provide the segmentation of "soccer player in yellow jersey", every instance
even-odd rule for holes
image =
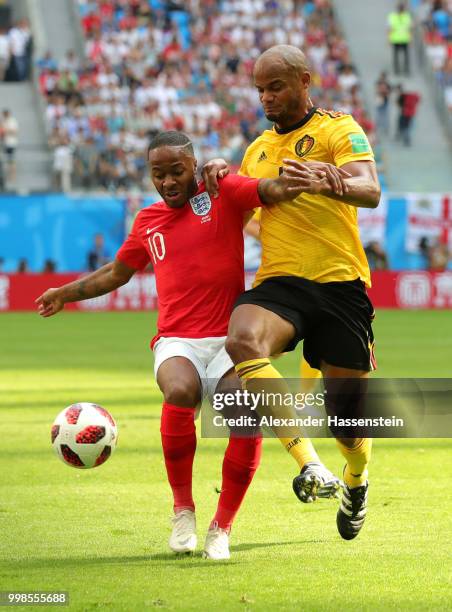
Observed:
[[[301,384],[300,388],[302,393],[306,394],[312,392],[317,385],[318,380],[322,377],[321,371],[310,366],[304,357],[302,357],[300,363],[300,380]],[[254,213],[247,223],[244,228],[244,233],[249,236],[260,242],[260,221],[261,209],[259,208]]]
[[[281,441],[303,470],[297,481],[296,493],[299,500],[308,503],[319,498],[330,498],[339,497],[339,491],[342,485],[339,479],[323,465],[309,439],[304,436],[298,435],[293,428],[288,431],[283,428],[272,427],[273,432]],[[305,395],[313,392],[321,375],[320,371],[310,367],[303,357],[300,366],[300,377],[301,383],[300,392]],[[260,242],[260,227],[261,209],[257,208],[249,220],[245,220],[244,233]],[[266,416],[270,415],[275,418],[293,416],[292,410],[284,410],[282,415],[281,406],[273,406],[269,404]],[[289,388],[282,384],[278,373],[278,382],[275,388],[269,389],[267,384],[266,392],[270,393],[274,391],[284,393],[285,391],[289,392]],[[273,388],[275,380],[271,381]],[[274,359],[278,356],[274,354]],[[288,437],[291,433],[292,437]]]
[[[261,218],[262,261],[253,288],[240,296],[231,317],[226,347],[242,380],[271,379],[281,377],[269,360],[270,355],[294,349],[299,340],[304,340],[304,356],[311,367],[322,370],[327,391],[335,391],[334,381],[345,381],[341,393],[326,393],[326,408],[329,413],[348,415],[359,408],[361,394],[356,392],[374,367],[372,322],[373,308],[365,290],[370,284],[369,267],[360,241],[357,220],[357,207],[375,207],[379,204],[380,188],[372,151],[364,132],[350,115],[320,109],[312,106],[309,95],[310,75],[304,54],[292,45],[278,45],[267,50],[257,59],[254,70],[254,80],[266,117],[275,124],[273,129],[264,131],[246,150],[240,173],[253,177],[276,177],[283,167],[295,176],[306,166],[323,173],[322,181],[315,180],[296,200],[264,209]],[[339,448],[346,461],[344,472],[345,489],[337,516],[338,531],[344,539],[352,539],[357,536],[364,522],[367,504],[367,470],[371,449],[371,439],[350,437],[348,430],[333,429]],[[292,485],[297,495],[302,494],[310,474],[317,474],[318,457],[307,439],[294,438],[281,440],[303,469]],[[214,174],[214,162],[207,172]]]

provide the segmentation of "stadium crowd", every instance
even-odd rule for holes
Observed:
[[[80,62],[74,53],[69,51],[64,61],[58,64],[49,53],[38,62],[41,92],[46,99],[49,142],[54,150],[54,167],[56,176],[64,191],[72,187],[116,189],[150,189],[144,155],[150,136],[161,129],[182,129],[190,134],[201,162],[212,157],[223,156],[235,165],[239,164],[246,146],[266,125],[251,78],[253,62],[262,51],[272,45],[282,43],[294,44],[306,51],[313,73],[312,101],[317,106],[351,112],[371,137],[375,131],[362,103],[359,80],[351,61],[347,45],[335,19],[330,0],[231,0],[222,2],[193,0],[181,3],[152,0],[79,0],[81,24],[86,40],[86,61]]]
[[[424,43],[426,47],[426,54],[430,61],[439,83],[443,87],[445,103],[450,113],[452,113],[452,0],[425,0],[418,6],[418,21],[421,27]]]

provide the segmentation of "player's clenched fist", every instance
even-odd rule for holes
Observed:
[[[46,317],[52,316],[60,311],[64,308],[64,302],[61,295],[61,290],[57,288],[50,288],[35,300],[35,302],[38,306],[38,312],[41,316]]]

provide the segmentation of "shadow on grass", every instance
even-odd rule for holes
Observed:
[[[184,554],[177,554],[166,552],[151,554],[124,556],[100,557],[79,557],[23,560],[9,561],[7,565],[10,571],[32,569],[78,567],[83,566],[120,565],[124,566],[133,565],[158,564],[159,566],[172,567],[178,566],[180,568],[188,569],[198,566],[204,566],[208,562],[210,567],[220,567],[224,565],[232,565],[243,562],[233,560],[210,562],[202,558],[202,553],[199,549],[194,555]],[[324,540],[309,539],[296,541],[284,541],[261,543],[251,542],[230,546],[231,552],[239,552],[262,548],[268,548],[285,546],[293,548],[299,545],[324,543]]]
[[[204,566],[209,562],[202,558],[201,551],[197,551],[194,555],[176,555],[172,553],[162,553],[145,555],[106,557],[79,557],[25,560],[17,561],[8,563],[4,573],[7,574],[6,569],[14,572],[20,568],[21,572],[25,570],[42,569],[50,570],[55,569],[66,569],[75,566],[79,568],[84,567],[97,566],[121,566],[125,568],[132,566],[138,566],[143,567],[147,565],[151,566],[157,564],[161,567],[175,567],[189,569],[199,566]],[[230,565],[234,565],[234,561],[214,562],[213,566]]]
[[[231,552],[235,552],[246,551],[254,549],[263,548],[269,548],[283,546],[289,546],[292,548],[298,545],[316,544],[320,544],[325,542],[325,540],[317,539],[309,539],[311,540],[291,541],[286,541],[255,543],[246,543],[235,545],[231,545],[230,548]]]

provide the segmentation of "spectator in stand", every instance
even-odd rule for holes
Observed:
[[[401,140],[405,146],[411,146],[412,138],[413,123],[417,110],[418,105],[421,99],[419,94],[415,92],[405,92],[402,86],[398,86],[398,97],[399,115],[397,139]]]
[[[442,272],[446,270],[451,256],[447,242],[437,241],[432,244],[431,245],[427,237],[422,237],[419,243],[419,248],[421,252],[427,259],[428,270],[438,272]]]
[[[56,272],[56,264],[54,260],[50,259],[46,259],[44,265],[42,272],[48,274],[52,274]]]
[[[386,72],[382,72],[377,80],[375,88],[376,98],[376,126],[378,131],[382,134],[386,136],[389,134],[389,122],[390,100],[390,96],[392,88],[388,80]]]
[[[433,3],[432,16],[432,21],[434,26],[444,40],[448,40],[451,34],[451,14],[447,7],[445,2],[441,0],[438,0]]]
[[[352,65],[346,64],[340,69],[340,73],[338,79],[338,84],[342,91],[348,93],[350,92],[358,85],[359,81],[358,77]]]
[[[65,70],[71,73],[77,73],[81,67],[81,63],[74,50],[70,50],[66,52],[65,57],[60,66],[61,70]]]
[[[32,38],[28,20],[24,19],[17,22],[17,23],[9,32],[9,38],[14,72],[14,76],[13,80],[20,81],[26,80],[29,76],[31,55],[32,55]]]
[[[11,56],[10,42],[7,29],[0,26],[0,82],[4,81],[6,73],[10,64]]]
[[[393,49],[393,59],[394,71],[396,75],[404,74],[409,76],[410,70],[410,46],[412,38],[412,19],[410,14],[406,7],[405,2],[400,2],[396,11],[391,12],[388,17],[388,25],[389,41]],[[403,58],[403,71],[400,65],[400,54]]]
[[[36,66],[42,71],[46,71],[55,72],[58,70],[58,65],[51,52],[52,51],[47,51],[44,56],[44,57],[40,59],[36,62]]]
[[[25,258],[21,258],[18,263],[17,269],[17,273],[27,273],[29,272],[27,259]]]
[[[389,268],[388,259],[386,254],[383,248],[378,241],[372,241],[364,248],[369,265],[371,270],[386,270]]]
[[[447,58],[448,51],[443,39],[441,35],[438,30],[434,30],[430,33],[428,41],[429,43],[426,47],[426,54],[430,62],[433,69],[436,73],[440,73],[442,69]]]
[[[14,184],[16,180],[16,151],[18,143],[19,126],[17,120],[11,113],[9,109],[4,109],[2,113],[2,118],[0,122],[0,139],[2,143],[4,153],[6,160],[6,183],[10,184]]]
[[[77,185],[85,189],[89,189],[98,185],[97,169],[98,161],[98,153],[93,136],[89,134],[86,138],[82,137],[76,146],[74,154],[74,178]]]
[[[54,184],[57,190],[66,193],[71,192],[72,183],[73,161],[73,153],[69,138],[65,135],[63,135],[55,147],[53,152],[54,156],[53,160]]]
[[[450,259],[450,252],[447,243],[438,243],[432,247],[429,251],[429,270],[438,272],[442,272],[446,270]]]
[[[88,253],[87,260],[88,270],[92,271],[96,270],[101,267],[107,263],[111,260],[110,254],[106,251],[104,243],[104,238],[101,233],[97,233],[94,237],[94,242],[93,249]]]

